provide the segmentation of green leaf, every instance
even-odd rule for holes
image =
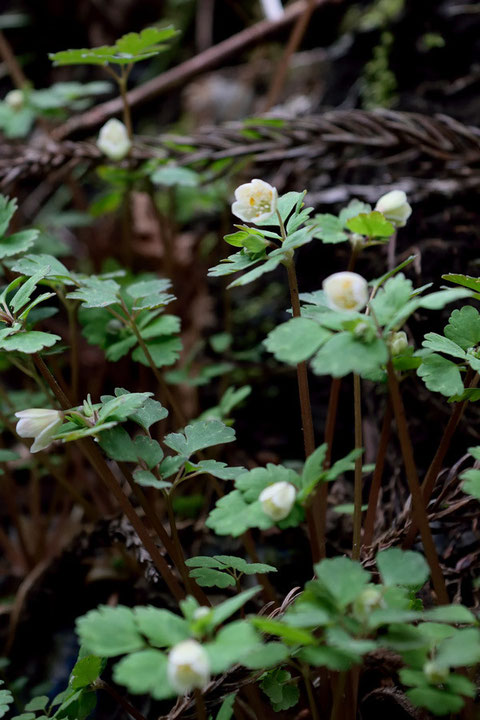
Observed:
[[[212,629],[222,624],[242,607],[259,592],[259,586],[255,586],[238,594],[214,607],[211,612],[211,617],[210,622]]]
[[[451,315],[448,323],[444,330],[445,336],[451,341],[465,350],[480,344],[480,315],[474,307],[467,305],[459,309],[454,310]]]
[[[136,469],[133,473],[133,475],[135,482],[143,487],[151,487],[157,489],[165,489],[173,487],[170,482],[163,480],[159,480],[154,474],[147,470]]]
[[[147,431],[155,423],[166,418],[168,415],[168,410],[159,402],[150,398],[147,398],[143,406],[129,417],[132,420],[142,427]]]
[[[175,300],[175,296],[166,292],[171,286],[171,281],[167,279],[156,279],[152,280],[146,280],[135,283],[131,285],[127,288],[127,292],[135,301],[133,306],[133,310],[150,309],[154,309],[165,306]]]
[[[309,645],[315,643],[315,639],[311,632],[303,628],[295,627],[281,621],[257,616],[251,619],[252,624],[258,629],[265,634],[280,637],[286,643],[290,645]]]
[[[198,451],[209,447],[234,441],[235,437],[235,431],[220,421],[216,420],[199,421],[192,425],[187,425],[183,431],[178,433],[171,433],[165,437],[164,443],[180,455],[187,458]]]
[[[151,179],[154,184],[170,187],[177,185],[184,187],[195,187],[199,185],[201,178],[199,174],[192,169],[180,166],[167,165],[158,168],[150,175]]]
[[[142,393],[126,393],[113,398],[110,396],[101,396],[102,405],[98,412],[98,422],[105,422],[108,420],[114,420],[120,422],[125,420],[143,406],[144,402],[154,393],[148,392]]]
[[[458,624],[474,624],[476,619],[472,612],[462,605],[451,605],[439,606],[426,611],[424,614],[424,619],[436,622]]]
[[[319,239],[326,244],[335,244],[345,242],[349,238],[348,234],[344,232],[344,223],[338,218],[331,214],[318,214],[312,219],[312,223],[314,230],[314,237]]]
[[[81,643],[90,653],[104,657],[111,657],[141,649],[145,643],[137,629],[134,613],[131,609],[124,606],[119,605],[115,607],[102,606],[77,619],[76,624],[77,633]]]
[[[197,463],[189,463],[189,466],[197,472],[209,474],[217,478],[225,480],[235,480],[237,477],[245,472],[245,468],[241,467],[230,467],[226,465],[226,463],[213,460],[203,460]]]
[[[34,276],[40,269],[48,267],[49,269],[45,275],[45,279],[51,280],[68,284],[72,284],[73,282],[71,273],[58,259],[51,255],[40,253],[33,255],[27,255],[14,261],[11,265],[12,270],[26,276]]]
[[[342,377],[352,372],[365,376],[377,371],[385,365],[388,359],[388,350],[385,342],[379,338],[374,338],[369,344],[355,337],[350,331],[336,333],[330,339],[326,341],[312,360],[312,370],[319,375],[329,374],[335,377]]]
[[[270,700],[273,710],[276,712],[287,710],[297,704],[300,696],[299,690],[296,684],[291,682],[292,678],[291,673],[283,669],[276,669],[267,673],[260,682],[260,687]]]
[[[333,647],[324,646],[320,647],[310,647],[302,648],[298,655],[304,662],[314,666],[323,666],[333,670],[341,672],[350,669],[357,660],[357,655],[345,652]]]
[[[460,629],[451,637],[444,640],[439,646],[437,652],[436,662],[440,665],[447,667],[457,667],[474,665],[480,662],[480,630],[472,628],[467,629]]]
[[[176,692],[169,686],[167,672],[167,658],[160,650],[147,649],[129,655],[118,662],[113,669],[113,676],[116,683],[126,687],[132,694],[150,694],[154,699],[159,700],[175,696]]]
[[[370,579],[369,573],[364,570],[359,563],[344,557],[323,560],[315,566],[315,571],[317,576],[317,580],[312,582],[319,584],[332,596],[339,607],[344,608],[356,599],[357,596],[364,590]]]
[[[327,449],[327,445],[323,444],[312,453],[307,459],[304,465],[301,480],[302,488],[301,499],[309,495],[322,478],[325,472],[324,467]]]
[[[290,320],[278,326],[269,333],[264,343],[268,351],[275,355],[277,360],[294,365],[306,360],[318,350],[322,343],[326,341],[331,335],[330,331],[323,328],[314,320],[298,317]]]
[[[479,500],[480,500],[480,470],[476,469],[471,469],[464,472],[461,477],[464,481],[462,487],[463,491]]]
[[[245,501],[240,491],[234,490],[218,500],[215,507],[210,513],[205,523],[206,526],[211,529],[218,535],[230,535],[233,537],[237,537],[241,535],[250,527],[248,514],[249,506]],[[265,526],[270,527],[273,523],[267,522]]]
[[[222,555],[217,555],[213,557],[222,565],[231,568],[248,575],[271,572],[277,572],[276,568],[270,565],[259,563],[250,563],[241,557]]]
[[[215,674],[226,671],[233,665],[242,662],[242,659],[248,655],[250,651],[257,649],[260,643],[258,635],[252,625],[246,621],[240,620],[231,623],[222,628],[218,633],[214,641],[206,644],[204,646],[209,658],[212,673]]]
[[[480,293],[480,278],[474,278],[474,277],[461,274],[445,274],[447,275],[442,275],[442,279],[447,280],[453,283],[457,284],[475,291],[475,292]]]
[[[236,583],[234,577],[226,572],[206,567],[197,567],[189,572],[189,576],[195,579],[198,584],[203,587],[213,587],[224,588],[234,586]]]
[[[9,690],[0,689],[0,718],[4,717],[9,710],[9,706],[14,702],[14,698]],[[0,202],[6,199],[2,196],[0,196]],[[1,212],[1,203],[0,206],[0,222],[2,217]],[[0,680],[0,685],[4,684],[2,680]]]
[[[121,427],[115,427],[102,433],[98,440],[100,446],[105,453],[112,459],[123,462],[137,462],[138,458],[135,446],[128,433]]]
[[[149,352],[156,367],[161,367],[171,365],[176,362],[180,354],[182,348],[182,344],[180,338],[174,337],[164,337],[146,343]],[[132,354],[133,361],[139,362],[146,366],[150,365],[141,347],[137,347]],[[144,331],[141,335],[144,336]]]
[[[394,225],[387,221],[381,213],[377,211],[373,211],[368,213],[362,213],[346,221],[346,227],[353,232],[371,238],[387,238],[393,235],[395,231]]]
[[[417,375],[422,378],[427,388],[432,391],[440,393],[448,397],[455,395],[459,395],[463,392],[464,386],[460,372],[456,364],[449,360],[437,354],[432,354],[422,358],[422,363],[417,370]]]
[[[442,352],[457,358],[464,359],[466,355],[464,350],[455,342],[447,338],[436,333],[427,333],[423,342],[422,345],[432,351],[437,352]]]
[[[124,65],[129,65],[154,56],[167,48],[166,42],[176,36],[177,32],[173,26],[160,29],[153,27],[146,28],[139,33],[129,33],[118,39],[114,45],[97,47],[62,51],[55,53],[50,53],[49,57],[56,66],[79,64],[105,65],[109,63]]]
[[[135,621],[138,628],[142,634],[146,636],[149,642],[156,647],[170,647],[189,638],[190,634],[189,626],[186,620],[180,616],[173,613],[167,610],[148,606],[146,607],[136,607],[134,610]]]
[[[120,286],[113,279],[104,279],[94,276],[81,278],[79,288],[71,292],[66,296],[68,299],[79,300],[82,302],[85,308],[100,308],[119,303],[119,296]]]
[[[213,277],[219,277],[240,271],[252,266],[260,261],[257,259],[252,259],[243,249],[242,251],[226,258],[218,265],[213,267],[208,270],[208,276]]]
[[[94,655],[89,655],[78,660],[73,669],[70,676],[69,684],[73,689],[77,689],[89,686],[96,681],[103,671],[104,665],[103,659]]]
[[[376,318],[380,326],[388,326],[403,310],[409,301],[413,291],[413,287],[411,281],[406,278],[402,272],[388,279],[384,285],[378,291],[376,295],[370,303]]]
[[[397,585],[414,588],[423,586],[429,576],[429,567],[423,556],[418,553],[409,550],[405,551],[398,548],[391,548],[377,553],[377,566],[383,581],[386,585]]]
[[[47,347],[52,347],[57,341],[61,340],[60,336],[54,334],[37,331],[25,331],[11,335],[5,339],[0,340],[0,349],[9,352],[17,351],[22,353],[29,354],[36,353]]]
[[[464,704],[462,698],[456,695],[437,688],[427,687],[417,687],[406,692],[407,696],[415,706],[424,707],[434,714],[440,716],[444,716],[450,713],[456,713],[460,711]]]
[[[31,229],[18,232],[7,237],[0,237],[0,260],[25,252],[33,245],[39,234],[38,230]]]
[[[272,258],[268,258],[267,260],[238,278],[228,285],[228,289],[235,287],[244,286],[257,279],[265,273],[273,271],[280,265],[282,258],[280,257],[276,257]]]
[[[222,703],[222,704],[216,717],[216,720],[230,720],[233,716],[233,708],[235,701],[236,695],[236,691],[227,696]]]
[[[144,461],[149,469],[153,468],[163,459],[164,453],[159,443],[155,440],[139,434],[134,440],[134,444],[138,457]]]
[[[30,712],[35,712],[45,710],[49,702],[49,696],[37,696],[28,702],[25,706],[24,710]]]
[[[250,651],[242,660],[242,664],[246,667],[252,670],[264,670],[271,667],[276,666],[286,661],[290,655],[288,648],[280,642],[269,642]]]
[[[11,220],[16,212],[17,206],[17,202],[16,198],[10,199],[2,194],[0,194],[0,238],[4,235],[7,230]]]

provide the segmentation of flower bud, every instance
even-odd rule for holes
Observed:
[[[389,340],[389,345],[392,356],[396,356],[401,354],[405,351],[409,344],[407,336],[404,331],[399,331],[392,334]]]
[[[178,694],[186,694],[195,688],[202,689],[207,685],[210,677],[210,664],[208,656],[201,644],[194,640],[190,639],[182,642],[173,647],[168,656],[167,676],[171,686]]]
[[[374,210],[381,212],[387,220],[393,224],[397,228],[405,226],[407,220],[412,213],[412,209],[407,200],[406,192],[398,190],[393,190],[382,196],[378,201]]]
[[[431,683],[437,685],[442,684],[448,679],[449,673],[449,668],[444,666],[439,666],[435,661],[429,661],[424,665],[423,670],[424,674]]]
[[[232,213],[245,222],[257,223],[267,219],[276,211],[278,194],[276,188],[265,182],[259,179],[254,179],[249,183],[240,185],[235,191],[235,201],[232,205]]]
[[[339,311],[359,311],[365,306],[368,300],[368,286],[367,282],[363,277],[356,273],[346,271],[332,274],[323,281],[323,288],[328,304],[333,309]]]
[[[15,89],[8,92],[4,99],[4,101],[12,110],[17,111],[21,110],[23,107],[25,98],[23,91],[19,89]]]
[[[110,159],[118,161],[126,157],[130,149],[132,144],[125,126],[122,122],[112,117],[101,129],[97,141],[97,147]]]
[[[212,609],[206,606],[198,606],[200,607],[196,608],[193,614],[193,619],[195,620],[199,620],[209,615]]]
[[[296,490],[292,484],[285,481],[280,481],[269,486],[262,491],[259,498],[263,510],[266,515],[276,522],[284,519],[289,515],[295,502]]]
[[[61,426],[63,422],[63,413],[59,411],[51,409],[39,409],[33,408],[14,413],[19,420],[16,427],[16,431],[19,436],[23,438],[36,438],[30,449],[31,454],[47,448],[51,443],[53,437]]]
[[[380,609],[385,606],[383,595],[379,589],[372,587],[367,587],[356,599],[353,606],[354,614],[359,620],[364,621],[368,618],[371,612],[377,609]]]

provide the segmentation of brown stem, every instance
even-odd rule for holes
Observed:
[[[7,68],[11,78],[17,88],[21,89],[25,87],[28,83],[27,79],[12,50],[2,31],[0,31],[0,55],[3,59]]]
[[[123,116],[129,139],[132,140],[133,136],[133,129],[130,104],[129,102],[127,88],[128,77],[130,73],[131,65],[126,68],[122,68],[121,74],[120,76],[116,76],[120,92],[123,109]]]
[[[355,459],[354,491],[353,541],[352,556],[353,560],[358,560],[360,556],[362,517],[362,479],[362,455]],[[361,383],[360,376],[354,373],[353,377],[354,389],[354,415],[355,437],[355,450],[361,449],[363,445],[362,428],[361,393]]]
[[[435,455],[428,469],[421,487],[423,498],[424,506],[427,507],[432,494],[445,457],[450,446],[451,441],[466,408],[468,400],[456,403],[452,413],[446,426]],[[418,531],[418,526],[412,517],[412,523],[403,544],[403,548],[410,548],[413,544]],[[471,380],[473,373],[470,368],[465,380],[465,387],[471,388],[476,387],[479,381],[480,377],[477,372]]]
[[[332,709],[330,717],[330,720],[339,720],[339,712],[341,708],[344,701],[344,696],[346,684],[347,676],[347,672],[345,671],[339,674],[334,691],[334,695]]]
[[[108,466],[93,440],[85,438],[79,442],[79,447],[106,486],[114,496],[132,525],[163,579],[178,602],[183,599],[185,595],[168,565],[156,546],[147,529],[124,493],[119,483]],[[69,409],[71,404],[39,354],[34,354],[34,359],[39,371],[54,393],[63,409]]]
[[[403,401],[394,368],[390,359],[387,364],[388,382],[389,390],[396,422],[398,435],[402,452],[407,479],[412,500],[412,508],[415,520],[420,530],[426,558],[430,567],[433,585],[439,604],[449,604],[449,599],[428,520],[418,479],[411,440],[408,429]]]
[[[363,546],[370,546],[373,540],[374,529],[377,507],[385,461],[386,453],[391,433],[392,409],[390,401],[388,401],[383,421],[375,465],[369,497],[366,517],[364,527],[364,533],[362,543]]]
[[[66,301],[66,306],[69,328],[70,350],[71,372],[71,392],[74,402],[78,402],[79,370],[78,339],[76,322],[77,310],[76,304],[73,304]]]
[[[196,720],[207,720],[207,716],[204,699],[202,693],[199,689],[195,689],[194,694],[195,698],[196,712]]]
[[[308,700],[312,720],[320,720],[320,718],[317,707],[310,678],[310,670],[308,666],[302,665],[301,669]]]
[[[286,76],[292,55],[298,50],[306,31],[315,7],[315,0],[307,0],[304,11],[299,15],[290,35],[288,42],[278,66],[269,91],[265,105],[264,112],[270,110],[277,102],[285,82]]]
[[[93,690],[103,690],[109,694],[124,710],[125,712],[136,720],[147,720],[127,699],[123,697],[112,687],[104,681],[98,678],[92,686]]]

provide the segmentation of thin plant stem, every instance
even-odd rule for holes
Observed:
[[[434,457],[428,469],[421,487],[424,506],[427,507],[435,486],[444,459],[450,446],[452,439],[467,406],[468,400],[456,403],[452,413],[446,426]],[[412,516],[412,522],[403,544],[404,549],[412,546],[419,528]],[[465,386],[469,388],[476,387],[480,379],[480,375],[476,372],[472,380],[473,371],[469,371],[465,380]]]
[[[301,671],[308,700],[312,720],[320,720],[320,718],[317,707],[310,678],[310,668],[302,663],[301,667]]]
[[[120,94],[122,106],[124,123],[129,137],[131,140],[133,137],[133,128],[131,114],[130,102],[129,102],[127,89],[128,79],[132,66],[121,67],[120,75],[107,65],[103,67],[114,79],[118,86]]]
[[[207,720],[207,716],[204,698],[202,693],[200,689],[195,689],[194,695],[195,699],[196,711],[196,716],[197,720]]]
[[[419,527],[426,558],[430,567],[433,585],[439,604],[449,604],[449,598],[430,527],[420,487],[413,453],[413,449],[407,423],[403,401],[400,391],[398,381],[390,358],[387,364],[388,384],[391,399],[408,483],[412,501],[412,508],[416,522]]]
[[[344,696],[346,684],[347,676],[347,672],[345,671],[339,674],[335,687],[332,708],[330,716],[330,720],[339,720],[340,714],[340,710],[344,701]]]
[[[79,373],[78,337],[77,332],[77,307],[71,303],[67,302],[66,306],[69,328],[70,349],[71,371],[71,392],[74,403],[78,401]]]
[[[158,549],[145,526],[123,491],[118,481],[106,463],[103,457],[92,440],[86,438],[79,442],[80,449],[104,483],[116,499],[135,530],[157,569],[178,602],[183,599],[185,595],[168,565]],[[42,359],[38,354],[34,354],[34,360],[42,376],[51,388],[60,404],[65,410],[71,408],[71,403]]]
[[[367,511],[364,526],[364,532],[362,540],[362,546],[370,546],[373,540],[374,528],[378,501],[385,462],[386,454],[391,433],[391,426],[393,413],[390,401],[388,400],[383,421],[372,481],[369,495]]]
[[[210,606],[211,604],[203,591],[193,579],[189,577],[188,569],[186,565],[182,547],[176,524],[175,516],[173,508],[172,500],[168,492],[164,492],[164,496],[171,532],[171,536],[175,551],[178,565],[178,569],[183,580],[185,586],[195,597],[200,604],[206,606]]]
[[[362,521],[362,491],[363,487],[362,458],[361,454],[355,460],[354,487],[354,504],[353,527],[353,537],[352,558],[357,561],[360,556]],[[354,388],[354,415],[355,437],[355,449],[358,450],[363,447],[362,428],[361,391],[361,383],[360,376],[354,372],[353,378]]]

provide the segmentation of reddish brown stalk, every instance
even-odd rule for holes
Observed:
[[[308,0],[304,10],[297,20],[290,35],[286,48],[280,61],[268,94],[265,105],[264,112],[268,111],[277,103],[284,85],[291,58],[298,49],[301,43],[309,24],[312,15],[315,8],[315,0]]]
[[[437,451],[429,467],[421,487],[424,505],[427,508],[445,457],[450,446],[451,441],[466,408],[468,401],[466,400],[455,404],[453,411],[446,426],[438,447]],[[412,523],[403,544],[403,548],[410,548],[413,544],[418,531],[418,526],[412,516]],[[471,388],[477,387],[480,377],[477,372],[470,383],[470,379],[473,373],[470,369],[465,380],[465,386]]]
[[[352,554],[353,560],[358,560],[360,556],[362,521],[362,492],[363,488],[362,459],[362,455],[355,459],[354,491],[353,541]],[[361,383],[360,376],[354,373],[353,379],[354,385],[354,415],[355,437],[355,449],[358,450],[363,448],[362,427],[361,396]]]
[[[388,382],[389,390],[396,422],[398,435],[402,452],[407,479],[412,500],[412,509],[416,523],[419,527],[425,554],[431,573],[433,585],[439,604],[449,604],[449,599],[443,575],[438,558],[422,496],[415,463],[412,444],[408,429],[404,406],[397,379],[391,360],[387,364]]]
[[[154,564],[175,598],[178,602],[186,596],[168,565],[156,546],[147,529],[131,504],[94,442],[86,438],[78,443],[81,450],[108,489],[114,496],[138,535],[145,548],[150,555]],[[69,400],[40,356],[36,353],[33,358],[42,376],[47,382],[63,409],[68,409],[72,406]]]
[[[116,690],[104,681],[100,679],[96,679],[92,689],[103,690],[109,694],[123,709],[126,714],[137,720],[146,720],[144,716],[125,698],[120,695]]]
[[[387,449],[391,433],[392,411],[391,403],[388,401],[383,421],[373,476],[369,496],[367,512],[364,527],[364,533],[362,541],[362,546],[370,546],[373,540],[375,521],[380,490]]]

